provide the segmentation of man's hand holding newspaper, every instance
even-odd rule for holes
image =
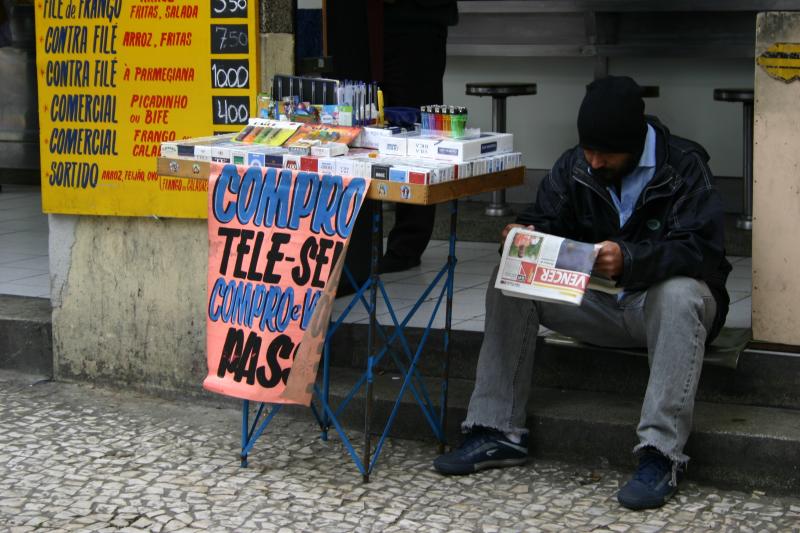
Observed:
[[[606,278],[612,279],[617,277],[622,274],[623,266],[623,257],[622,252],[618,243],[611,241],[604,241],[595,246],[599,246],[598,254],[593,267],[592,274],[604,276]]]

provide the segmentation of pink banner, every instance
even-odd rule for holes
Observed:
[[[328,323],[335,285],[341,267],[337,268],[327,292],[326,285],[337,263],[343,261],[347,241],[369,185],[369,180],[263,167],[248,167],[211,163],[208,224],[209,246],[207,328],[207,351],[208,373],[203,385],[207,390],[239,398],[271,403],[308,403],[319,360],[319,347]],[[298,375],[293,377],[293,388],[303,394],[284,394],[296,355],[298,359]],[[312,340],[313,350],[299,350],[305,336]]]

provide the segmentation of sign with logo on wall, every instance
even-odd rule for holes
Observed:
[[[791,82],[800,78],[800,43],[775,43],[768,48],[756,58],[756,63],[768,73],[773,78],[786,82]]]
[[[36,0],[37,75],[38,79],[42,199],[44,213],[205,218],[206,181],[191,179],[162,179],[155,170],[160,142],[237,131],[247,122],[258,90],[257,55],[257,3],[252,0]]]

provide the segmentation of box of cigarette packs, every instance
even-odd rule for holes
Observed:
[[[417,136],[408,138],[406,152],[408,156],[437,159],[459,163],[491,154],[507,153],[513,151],[513,135],[506,133],[482,133],[479,137],[468,139],[459,139]]]

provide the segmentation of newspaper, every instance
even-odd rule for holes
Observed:
[[[600,246],[567,239],[522,228],[513,228],[509,233],[504,244],[500,266],[495,284],[505,295],[552,302],[579,305],[587,288],[615,294],[622,290],[611,279],[590,275]]]

